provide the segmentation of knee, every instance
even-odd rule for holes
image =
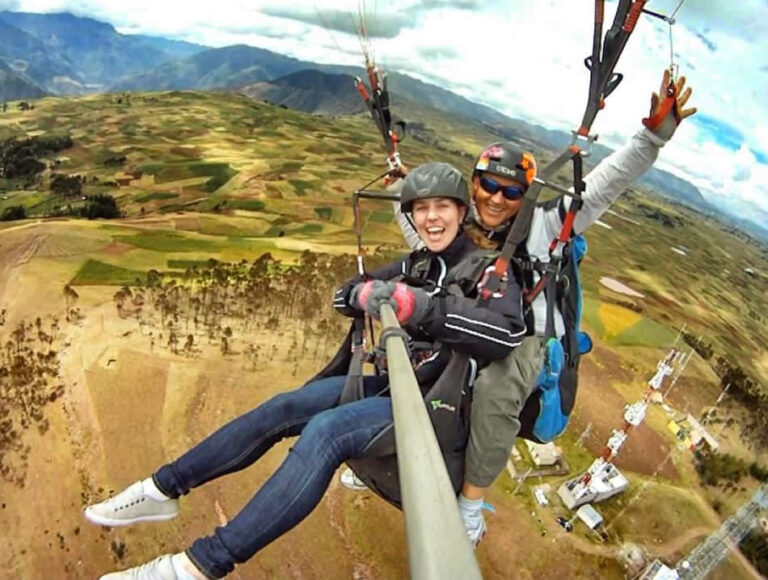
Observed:
[[[294,450],[304,456],[313,457],[329,457],[340,462],[345,460],[351,452],[348,448],[348,439],[343,431],[341,423],[334,412],[323,412],[312,418],[304,428],[298,441],[294,446]]]
[[[337,430],[337,422],[334,417],[334,413],[330,412],[322,412],[312,418],[305,427],[302,433],[302,439],[310,439],[319,443],[333,444]]]
[[[299,391],[289,391],[277,395],[268,400],[263,406],[268,408],[269,414],[274,414],[280,417],[292,417],[303,412],[306,405]]]

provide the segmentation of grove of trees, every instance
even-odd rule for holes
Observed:
[[[84,179],[78,175],[53,174],[51,177],[50,188],[52,192],[66,197],[82,195],[82,188]]]
[[[721,385],[724,389],[728,385],[728,394],[737,402],[749,411],[747,420],[743,422],[741,426],[743,435],[751,439],[760,447],[764,448],[768,447],[768,394],[762,388],[760,384],[750,378],[741,367],[722,356],[717,356],[714,368],[720,379]]]
[[[40,433],[45,433],[50,426],[44,410],[47,405],[57,400],[64,392],[64,386],[60,381],[57,347],[60,324],[55,316],[44,319],[37,317],[34,322],[22,321],[7,335],[0,336],[0,431],[0,477],[7,482],[23,487],[26,481],[27,461],[31,447],[24,442],[24,432],[35,427]]]
[[[721,388],[728,388],[728,392],[736,402],[749,411],[748,420],[741,425],[743,435],[753,441],[759,447],[768,448],[768,393],[758,383],[748,376],[741,366],[730,361],[724,356],[716,355],[713,344],[704,340],[690,333],[683,332],[683,340],[705,360],[715,360],[713,367],[720,379]]]
[[[23,205],[18,205],[16,206],[10,206],[5,208],[0,216],[0,221],[11,221],[25,219],[26,217],[26,211]]]
[[[296,264],[284,264],[267,253],[252,262],[227,263],[209,259],[207,263],[190,265],[183,274],[162,273],[151,269],[142,286],[123,287],[114,294],[114,301],[120,317],[136,317],[150,339],[152,348],[159,346],[184,356],[197,356],[205,345],[216,346],[224,357],[241,356],[245,366],[254,369],[260,361],[267,361],[275,355],[274,347],[256,339],[258,329],[280,334],[289,328],[292,336],[290,359],[308,358],[317,359],[332,353],[342,339],[350,321],[338,315],[331,306],[331,296],[336,287],[355,272],[355,257],[350,255],[333,256],[305,251]],[[392,257],[372,256],[366,263],[369,268]]]
[[[107,219],[111,219],[118,218],[122,215],[115,199],[111,195],[105,194],[96,194],[98,195],[86,196],[86,204],[76,209],[76,215],[83,218],[92,219],[100,218]]]
[[[11,138],[0,142],[0,178],[32,180],[45,169],[46,165],[38,160],[42,157],[72,147],[73,141],[70,135],[49,135],[31,137],[23,139]]]

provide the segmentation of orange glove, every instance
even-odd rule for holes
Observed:
[[[665,141],[669,140],[682,120],[696,113],[698,109],[694,108],[683,109],[692,94],[691,87],[685,88],[685,77],[680,77],[676,83],[672,81],[669,69],[665,69],[659,94],[653,92],[651,100],[651,109],[648,117],[642,120],[644,126]],[[663,99],[658,95],[664,95]]]

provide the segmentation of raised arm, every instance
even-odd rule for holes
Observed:
[[[583,197],[585,203],[574,221],[574,233],[581,233],[598,219],[635,180],[652,166],[658,155],[660,149],[671,138],[680,122],[696,112],[695,108],[684,108],[692,93],[692,88],[685,88],[685,78],[681,77],[674,85],[670,85],[669,71],[665,70],[659,93],[652,93],[650,116],[643,120],[644,127],[640,130],[620,149],[610,155],[597,165],[584,179],[586,187]],[[564,201],[565,210],[570,206],[570,197]],[[671,87],[675,87],[672,95]]]

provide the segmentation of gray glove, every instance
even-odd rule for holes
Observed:
[[[394,309],[397,306],[391,297],[395,287],[395,283],[381,280],[369,280],[355,286],[350,294],[350,304],[357,309],[365,312],[369,315],[378,319],[380,308],[383,303],[389,303]]]
[[[398,321],[402,324],[407,324],[418,325],[424,318],[430,310],[432,303],[432,299],[430,295],[420,288],[409,286],[403,283],[397,283],[391,296],[396,305],[396,310]]]
[[[386,303],[391,305],[395,312],[400,323],[419,324],[429,311],[432,304],[431,296],[421,289],[409,286],[401,282],[395,283],[390,281],[370,280],[355,286],[350,295],[350,302],[354,307],[364,311],[375,318],[379,319],[381,305]]]

